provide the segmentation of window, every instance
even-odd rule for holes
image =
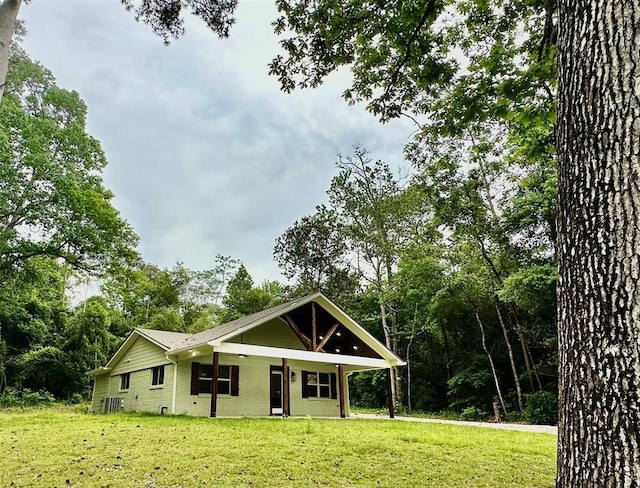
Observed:
[[[335,373],[327,373],[302,371],[302,398],[337,398],[336,391],[336,377]]]
[[[125,373],[120,375],[120,389],[121,391],[125,391],[129,389],[130,383],[130,373]]]
[[[204,365],[200,364],[199,381],[199,393],[212,393],[212,387],[213,369],[212,365]]]
[[[231,367],[227,365],[220,365],[218,368],[218,394],[225,395],[229,395],[231,390],[230,386],[231,384]]]
[[[162,386],[164,383],[164,372],[165,366],[163,365],[152,368],[152,378],[151,385],[154,386]]]
[[[204,394],[212,394],[213,370],[213,366],[209,364],[192,363],[192,372],[191,395]],[[239,367],[235,365],[218,365],[218,395],[225,395],[238,396]]]

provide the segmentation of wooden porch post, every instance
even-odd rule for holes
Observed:
[[[217,404],[218,382],[218,373],[219,357],[219,353],[214,351],[213,354],[212,377],[212,391],[211,396],[210,417],[216,417],[217,411]]]
[[[317,344],[317,340],[316,319],[316,311],[315,302],[311,302],[312,310],[312,350],[315,351],[317,350],[316,346]]]
[[[386,368],[387,391],[388,409],[390,418],[394,418],[394,408],[392,390],[392,381],[391,368]]]
[[[339,363],[338,368],[338,373],[339,395],[340,417],[345,419],[346,415],[346,407],[345,388],[344,365]]]
[[[282,398],[283,404],[283,416],[290,416],[290,392],[289,369],[286,358],[283,358],[282,361],[283,386]]]

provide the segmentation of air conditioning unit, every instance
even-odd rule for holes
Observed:
[[[103,412],[106,414],[119,412],[124,406],[124,399],[119,397],[106,397],[104,400],[104,408]]]

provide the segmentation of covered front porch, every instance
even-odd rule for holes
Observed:
[[[182,376],[175,381],[185,411],[196,415],[223,416],[260,416],[264,415],[345,417],[350,414],[348,378],[353,372],[386,369],[389,416],[393,417],[390,368],[405,364],[322,294],[315,294],[195,335],[179,347],[168,351],[168,358],[182,365]],[[188,364],[190,364],[191,386],[190,397],[185,402],[184,391]],[[208,402],[208,411],[204,410],[204,401]]]
[[[381,359],[350,356],[228,342],[211,344],[212,387],[209,416],[214,417],[218,416],[219,388],[218,374],[222,357],[236,356],[241,370],[243,364],[251,363],[253,357],[267,359],[269,363],[269,415],[297,416],[309,414],[306,408],[300,406],[300,399],[330,399],[337,400],[339,408],[339,416],[344,419],[349,413],[349,401],[348,376],[355,372],[376,369],[385,369],[387,373],[387,398],[391,399],[390,370],[387,363]],[[389,416],[393,418],[394,412],[392,401],[388,401]],[[295,404],[292,410],[292,397]],[[291,392],[295,385],[295,393]]]

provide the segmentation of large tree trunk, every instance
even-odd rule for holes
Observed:
[[[22,1],[23,0],[0,0],[0,103],[2,102],[9,62],[9,51],[15,27],[17,17]]]
[[[559,0],[559,93],[557,146],[559,157],[559,205],[558,250],[560,273],[558,286],[559,322],[560,412],[557,487],[636,488],[640,484],[640,0]]]

